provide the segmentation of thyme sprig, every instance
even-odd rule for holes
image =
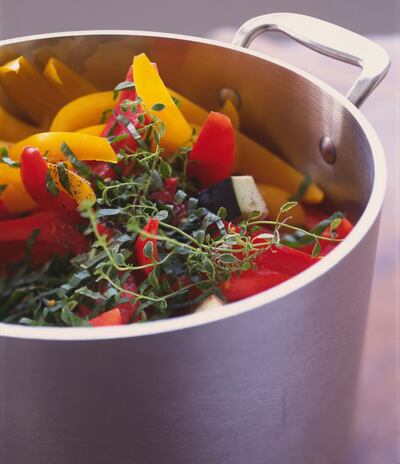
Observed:
[[[91,181],[97,197],[95,205],[82,205],[81,210],[85,233],[91,241],[90,251],[69,260],[57,257],[38,270],[32,270],[28,262],[18,269],[0,275],[0,320],[32,325],[87,326],[90,318],[128,301],[138,305],[133,320],[140,316],[141,321],[172,316],[214,294],[223,298],[218,286],[231,276],[256,267],[255,260],[266,248],[286,243],[296,246],[312,242],[317,252],[321,240],[340,242],[335,236],[335,230],[340,224],[340,216],[333,217],[318,230],[306,231],[288,224],[287,219],[281,220],[281,215],[296,205],[294,201],[284,204],[276,220],[261,220],[257,211],[234,227],[224,221],[224,208],[215,214],[198,205],[195,189],[186,175],[190,147],[183,147],[168,156],[163,152],[162,141],[165,131],[164,124],[149,111],[139,98],[134,101],[124,100],[119,116],[114,114],[116,123],[125,125],[129,135],[136,140],[138,147],[134,151],[126,146],[118,154],[119,165],[115,170],[117,177],[114,181],[94,175],[88,165],[79,160],[64,142],[61,147],[64,154],[81,176]],[[152,262],[142,265],[135,264],[135,243],[139,233],[144,237],[157,241],[157,259],[152,241],[148,243],[143,251]],[[177,178],[178,188],[176,196],[168,201],[158,201],[154,195],[164,189],[165,179]],[[158,218],[159,233],[152,234],[143,230],[150,218]],[[127,288],[125,284],[132,275],[137,276],[138,290]],[[127,117],[128,112],[135,112],[140,124],[137,128]],[[115,92],[133,87],[130,82],[124,82],[116,87]],[[108,136],[112,142],[125,140],[113,137],[115,126],[110,129]],[[320,235],[330,224],[331,237]],[[30,257],[34,239],[29,242],[26,256]],[[81,308],[89,308],[89,313],[84,317],[81,313]],[[1,161],[10,164],[5,151]],[[156,105],[152,110],[163,111],[162,105]],[[100,227],[106,227],[111,233],[103,234]],[[266,228],[256,236],[252,233],[260,228]],[[64,165],[60,164],[57,169],[63,174]],[[146,269],[152,269],[148,275],[142,273]],[[294,233],[282,236],[282,231]]]

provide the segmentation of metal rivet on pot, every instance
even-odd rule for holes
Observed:
[[[327,164],[333,165],[336,161],[336,149],[334,144],[331,138],[327,136],[321,138],[319,145],[320,152],[323,158]]]
[[[237,109],[240,109],[241,103],[240,98],[238,93],[232,89],[228,88],[224,88],[220,90],[218,97],[219,102],[221,106],[228,100],[231,100]]]

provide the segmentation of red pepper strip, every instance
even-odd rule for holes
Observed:
[[[76,212],[78,206],[76,201],[64,191],[60,191],[56,197],[46,189],[46,183],[48,172],[47,164],[40,153],[38,149],[34,147],[26,146],[23,150],[20,161],[21,162],[20,169],[22,180],[27,191],[34,201],[42,208],[46,210],[57,210],[63,212]]]
[[[132,319],[134,315],[139,304],[138,302],[134,303],[130,302],[120,303],[118,307],[121,313],[122,323],[127,324],[131,322],[136,322],[142,319],[141,313],[133,320]],[[138,289],[135,280],[133,276],[129,276],[122,286],[126,290],[130,292],[137,293]],[[121,292],[120,296],[125,299],[126,298],[131,300],[135,297],[129,293]]]
[[[342,240],[347,237],[354,227],[346,218],[342,218],[341,222],[335,231],[336,233],[334,238],[340,239]],[[326,256],[330,251],[334,249],[341,242],[335,242],[323,240],[320,240],[321,250],[320,256]],[[330,229],[329,227],[323,232],[322,236],[329,238],[331,237]]]
[[[222,283],[221,290],[229,302],[237,301],[264,291],[281,283],[289,279],[289,276],[281,273],[266,269],[254,271],[250,270],[242,272],[239,276],[233,276],[228,280]]]
[[[121,313],[119,308],[114,308],[107,311],[94,318],[90,319],[89,322],[93,327],[99,327],[119,325],[123,324]]]
[[[334,238],[344,240],[354,227],[346,218],[342,218],[341,223],[335,231],[336,233]],[[321,248],[319,256],[325,256],[337,246],[340,242],[329,241],[325,240],[321,240],[319,241]],[[306,245],[301,249],[303,252],[311,254],[314,247],[314,243]],[[330,227],[329,225],[321,235],[327,238],[331,238]],[[324,217],[322,220],[326,218]]]
[[[149,265],[153,263],[153,259],[158,260],[157,239],[148,237],[144,234],[140,233],[136,241],[135,246],[136,255],[138,262],[140,266]],[[154,235],[158,234],[159,225],[159,221],[156,219],[150,218],[147,224],[143,227],[143,232]],[[144,255],[144,249],[145,245],[150,242],[153,243],[153,258],[149,258]],[[154,266],[149,266],[145,268],[143,270],[148,276],[152,271]]]
[[[15,241],[27,241],[30,237],[35,229],[39,229],[40,233],[36,241],[50,243],[53,251],[56,251],[61,254],[71,253],[77,255],[85,252],[89,249],[89,244],[87,238],[77,231],[75,227],[54,211],[44,211],[46,212],[35,213],[23,218],[0,221],[0,226],[1,230],[0,237],[0,243]]]
[[[272,271],[287,275],[291,277],[300,273],[318,261],[318,258],[313,258],[308,254],[296,249],[288,247],[284,245],[278,247],[274,245],[267,249],[254,260],[254,262],[259,269]]]
[[[232,174],[234,161],[234,130],[231,121],[226,115],[215,112],[210,112],[209,116],[204,124],[192,149],[189,156],[189,160],[188,171],[189,175],[198,179],[203,187],[207,187],[218,182],[223,180]]]

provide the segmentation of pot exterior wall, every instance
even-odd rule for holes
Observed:
[[[1,374],[0,391],[2,421],[0,461],[9,464],[66,464],[75,463],[196,464],[214,463],[239,464],[330,464],[345,463],[348,434],[352,414],[360,355],[367,313],[378,227],[378,220],[357,247],[331,270],[307,286],[263,307],[218,322],[176,332],[114,340],[70,342],[1,338],[0,369]]]

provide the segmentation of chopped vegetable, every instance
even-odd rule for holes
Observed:
[[[96,92],[96,88],[80,75],[74,71],[68,66],[56,58],[50,58],[47,63],[43,72],[44,76],[67,101],[71,101],[84,95]]]
[[[330,215],[317,205],[323,198],[323,192],[306,176],[238,131],[239,115],[230,100],[220,109],[222,113],[208,112],[183,96],[166,88],[155,65],[143,54],[136,57],[126,75],[113,91],[89,93],[68,103],[57,112],[49,132],[42,133],[0,109],[0,115],[11,126],[0,129],[11,141],[0,146],[0,320],[8,323],[72,327],[96,327],[138,323],[213,309],[269,289],[308,269],[342,241],[354,227],[340,211]],[[40,103],[49,88],[49,101],[26,114],[36,123],[44,123],[57,106],[53,97],[68,99],[96,90],[88,82],[59,60],[46,56],[44,76],[21,57],[0,68],[0,78],[6,92],[24,110],[26,106],[18,93]],[[27,95],[28,84],[30,90],[38,85],[38,96]]]
[[[27,61],[24,57],[21,56],[1,66],[0,67],[0,82],[10,98],[29,119],[38,126],[46,128],[57,111],[66,101],[37,70],[34,66]]]
[[[80,97],[63,106],[55,116],[50,127],[50,131],[57,132],[77,131],[78,130],[89,126],[101,124],[104,115],[112,110],[116,104],[116,102],[111,91],[107,91],[105,92],[97,92]]]
[[[79,160],[89,160],[106,161],[110,163],[115,163],[117,159],[116,155],[106,138],[79,133],[67,132],[47,132],[33,135],[13,145],[9,151],[10,158],[18,161],[25,146],[32,146],[37,148],[41,153],[45,154],[49,161],[55,163],[62,161],[67,161],[66,154],[62,147],[66,144]]]
[[[100,327],[120,325],[123,323],[121,312],[119,308],[114,308],[114,309],[107,311],[96,317],[89,320],[90,325],[94,327]]]
[[[165,134],[162,141],[162,145],[171,153],[179,149],[180,146],[184,146],[189,143],[192,136],[192,129],[172,99],[160,76],[145,54],[136,55],[133,62],[133,73],[135,77],[135,87],[138,95],[141,99],[151,115],[156,116],[164,124],[165,130]]]
[[[188,169],[189,175],[195,177],[200,182],[202,186],[207,187],[225,179],[231,175],[233,170],[234,156],[234,134],[232,124],[227,116],[216,112],[210,112],[209,116],[204,124],[192,149],[189,156],[189,165]]]
[[[226,220],[233,220],[249,214],[255,211],[260,211],[260,216],[265,217],[268,213],[267,207],[252,177],[250,176],[231,176],[199,193],[199,202],[201,206],[206,206],[212,213],[217,213],[222,206],[226,209]]]

